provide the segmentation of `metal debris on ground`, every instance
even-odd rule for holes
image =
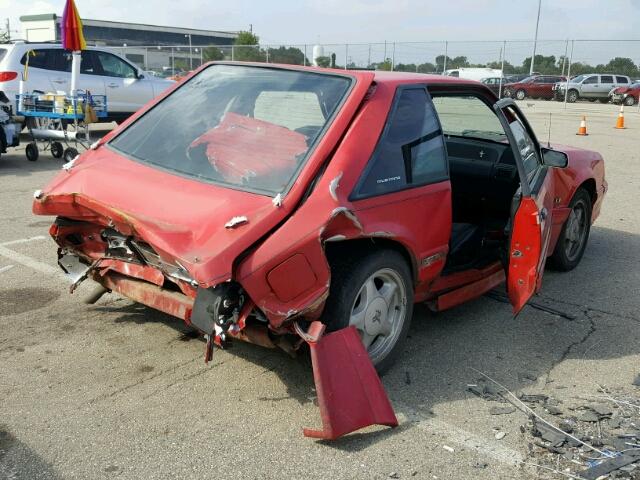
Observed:
[[[530,435],[528,458],[523,464],[540,468],[539,475],[543,470],[569,478],[582,479],[640,479],[640,399],[626,392],[612,391],[598,384],[598,395],[573,396],[560,400],[543,393],[513,393],[504,386],[484,373],[472,368],[484,378],[467,386],[468,390],[487,401],[508,402],[513,408],[527,414],[528,422],[520,427],[520,433],[524,436]],[[496,405],[489,408],[489,413],[493,415],[506,413],[510,406]],[[543,413],[556,416],[553,424],[539,414]],[[495,439],[504,438],[502,430],[495,433]],[[548,472],[549,478],[556,478]]]
[[[455,449],[447,445],[443,445],[442,448],[447,451],[451,453],[454,453]]]

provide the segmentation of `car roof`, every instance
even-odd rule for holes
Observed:
[[[414,73],[410,72],[394,72],[388,71],[327,68],[311,66],[306,66],[286,64],[280,64],[256,62],[239,62],[218,61],[208,63],[213,64],[233,65],[292,70],[319,73],[342,75],[347,75],[355,77],[369,76],[373,74],[373,81],[377,83],[391,84],[395,85],[399,84],[414,83],[439,84],[447,83],[454,84],[459,84],[480,85],[478,81],[442,75]],[[206,64],[199,68],[204,68],[209,64]]]

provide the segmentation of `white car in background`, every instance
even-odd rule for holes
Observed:
[[[79,89],[95,95],[107,95],[108,117],[105,121],[123,121],[141,107],[175,83],[175,82],[150,75],[125,59],[105,49],[90,47],[82,53],[80,78],[78,84]],[[33,52],[29,58],[28,78],[24,90],[25,94],[34,91],[48,92],[69,91],[71,82],[71,54],[63,49],[60,44],[15,42],[7,44],[0,44],[0,90],[5,92],[8,98],[14,101],[19,91],[19,80],[24,68],[28,52]]]

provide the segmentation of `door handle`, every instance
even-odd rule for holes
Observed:
[[[60,79],[56,79],[51,81],[53,82],[51,83],[62,84],[67,83],[67,81]]]
[[[107,85],[109,88],[118,88],[119,86],[119,85],[115,83],[112,83]]]

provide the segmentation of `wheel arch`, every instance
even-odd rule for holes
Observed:
[[[373,251],[384,250],[384,249],[396,251],[405,259],[410,270],[412,279],[415,287],[418,279],[417,274],[417,264],[415,259],[408,248],[403,244],[395,240],[383,237],[369,236],[371,237],[362,237],[337,241],[330,241],[325,243],[325,254],[330,267],[335,263],[346,256],[355,257],[361,257]]]
[[[582,189],[586,190],[589,195],[591,199],[592,207],[596,202],[598,197],[597,193],[597,189],[596,182],[594,178],[588,178],[581,183],[573,192],[570,201],[571,201],[578,191]]]

